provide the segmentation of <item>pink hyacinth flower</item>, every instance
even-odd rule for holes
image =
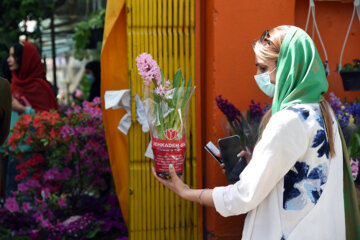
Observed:
[[[355,181],[358,175],[359,167],[359,162],[356,160],[350,159],[350,164],[352,172],[352,174],[354,181]]]
[[[170,81],[168,80],[164,82],[165,87],[169,87],[170,85]]]
[[[161,85],[160,85],[155,89],[155,93],[161,96],[164,96],[165,94],[165,88]]]
[[[149,53],[143,53],[136,58],[137,66],[140,75],[144,80],[144,84],[150,86],[152,82],[153,79],[155,79],[157,83],[158,86],[161,81],[161,78],[160,69],[157,63],[152,57]]]

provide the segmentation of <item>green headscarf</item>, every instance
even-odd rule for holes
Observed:
[[[299,28],[291,26],[282,43],[278,60],[276,74],[276,84],[272,107],[272,114],[273,114],[291,105],[298,103],[317,103],[323,100],[323,95],[328,91],[328,84],[323,65],[317,50],[312,40],[305,31]],[[340,126],[339,128],[343,151],[343,176],[345,221],[346,229],[346,239],[360,239],[360,217],[357,203],[354,183],[352,177],[349,158],[345,141]],[[331,208],[328,213],[331,214]]]
[[[276,83],[275,92],[272,105],[272,114],[273,114],[287,107],[296,103],[318,103],[323,99],[322,95],[326,93],[328,89],[328,84],[323,65],[317,50],[312,40],[308,35],[308,34],[298,27],[291,26],[282,43],[277,64],[276,75]]]

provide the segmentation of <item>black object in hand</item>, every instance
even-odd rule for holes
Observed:
[[[230,184],[234,183],[240,180],[240,175],[241,173],[245,168],[247,164],[245,157],[241,157],[240,159],[233,168],[230,173],[227,173],[227,177]]]

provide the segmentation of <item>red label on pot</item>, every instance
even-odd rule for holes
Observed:
[[[181,140],[163,140],[155,138],[152,138],[152,149],[154,154],[155,162],[155,171],[158,173],[169,173],[169,164],[173,165],[177,173],[182,173],[184,166],[184,161],[186,149],[186,141],[185,137]]]

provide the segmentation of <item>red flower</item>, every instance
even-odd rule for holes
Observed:
[[[50,133],[50,137],[53,139],[57,138],[56,137],[56,133],[55,129],[52,129]]]
[[[172,129],[169,129],[165,131],[164,130],[164,134],[167,139],[171,140],[177,137],[178,133],[177,131]]]
[[[32,177],[34,180],[39,180],[40,181],[42,177],[42,175],[38,173],[34,173]]]
[[[24,114],[26,115],[23,115],[21,119],[21,123],[27,126],[28,125],[31,123],[32,119],[32,115],[28,114]]]
[[[34,119],[33,124],[34,128],[37,129],[41,127],[42,126],[42,122],[41,117],[40,119],[37,115]]]
[[[46,161],[42,154],[38,153],[35,153],[33,157],[35,164],[36,165],[46,162]]]
[[[26,145],[28,145],[32,144],[33,140],[30,135],[26,140]]]
[[[15,180],[17,181],[21,181],[21,180],[25,179],[28,173],[28,171],[26,170],[22,170],[19,175],[15,176]]]
[[[41,118],[45,120],[50,120],[50,113],[47,111],[42,111],[40,114]]]
[[[46,126],[42,125],[37,129],[37,135],[39,136],[36,136],[40,138],[44,137],[45,127]]]

